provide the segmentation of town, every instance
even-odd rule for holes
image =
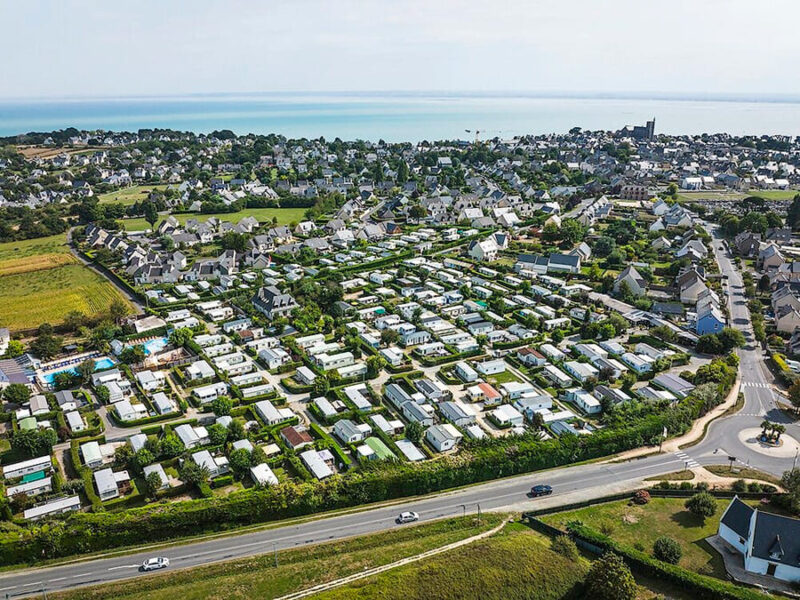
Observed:
[[[783,379],[785,406],[800,407],[800,268],[800,245],[792,233],[800,218],[800,142],[789,137],[657,136],[652,122],[614,132],[571,130],[570,134],[411,144],[301,140],[217,132],[207,135],[151,130],[127,133],[70,130],[5,138],[0,157],[0,236],[9,258],[0,262],[0,378],[3,430],[3,512],[18,540],[34,534],[34,522],[73,512],[121,515],[106,538],[82,539],[92,522],[75,523],[76,540],[9,550],[7,563],[25,560],[40,550],[54,557],[147,539],[157,541],[189,532],[155,520],[156,509],[173,514],[213,499],[233,524],[246,524],[448,489],[663,444],[665,439],[686,434],[697,420],[725,401],[740,378],[739,349],[752,342],[727,304],[734,287],[720,261],[733,261],[742,272],[755,339],[771,348],[771,364]],[[64,268],[79,269],[98,281],[75,306],[63,291],[25,288],[39,275]],[[147,508],[139,525],[121,533],[123,515]],[[768,421],[763,426],[777,446],[787,427]]]

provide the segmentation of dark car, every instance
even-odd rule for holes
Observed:
[[[530,496],[535,497],[543,496],[552,494],[553,490],[550,485],[536,485],[531,488]]]

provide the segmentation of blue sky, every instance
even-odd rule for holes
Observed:
[[[278,91],[450,90],[494,91],[645,92],[776,94],[800,94],[800,79],[795,72],[800,42],[795,30],[800,11],[797,0],[771,0],[765,4],[744,0],[567,0],[552,1],[452,0],[190,0],[96,0],[0,0],[3,34],[0,38],[0,97],[109,96]]]

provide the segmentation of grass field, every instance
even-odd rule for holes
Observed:
[[[163,190],[168,186],[165,184],[158,184],[156,185],[138,185],[98,195],[98,200],[100,204],[109,203],[118,203],[126,205],[131,205],[138,201],[141,201],[146,199],[150,191],[157,190]]]
[[[278,224],[283,225],[304,220],[304,216],[307,209],[303,208],[253,208],[234,213],[205,214],[195,213],[174,215],[182,224],[191,219],[196,219],[202,222],[209,218],[214,217],[236,224],[243,218],[251,216],[256,218],[261,223],[271,222],[273,217],[277,217]],[[143,218],[121,219],[127,231],[139,231],[150,229],[150,225]],[[162,218],[156,224],[156,228],[163,219]]]
[[[685,201],[704,200],[730,200],[743,199],[750,196],[760,197],[769,200],[791,200],[796,194],[800,193],[798,190],[753,190],[744,192],[715,191],[711,190],[705,191],[692,192],[686,191],[678,193],[678,198]]]
[[[58,324],[69,311],[78,310],[88,315],[98,314],[106,311],[114,299],[126,300],[109,282],[78,262],[66,246],[66,235],[62,235],[0,244],[0,325],[14,330],[32,328],[44,322]]]
[[[576,519],[624,544],[649,553],[655,540],[664,535],[671,537],[680,543],[684,552],[680,562],[682,567],[707,575],[726,578],[722,558],[703,540],[717,532],[719,519],[730,501],[719,499],[717,514],[703,522],[684,508],[685,499],[663,498],[654,498],[645,506],[630,505],[626,502],[614,502],[546,516],[541,520],[562,528],[570,521]]]
[[[494,526],[500,522],[501,516],[489,514],[480,525],[472,519],[453,519],[412,527],[399,528],[379,534],[278,553],[278,567],[274,567],[274,556],[269,552],[265,555],[195,569],[163,573],[114,584],[47,595],[58,600],[172,600],[179,597],[184,600],[223,599],[270,599],[369,568],[385,564],[469,537]]]
[[[714,474],[723,477],[737,479],[751,479],[763,481],[777,486],[781,486],[781,479],[772,475],[756,469],[748,468],[741,468],[737,467],[732,470],[730,465],[708,465],[703,468]]]

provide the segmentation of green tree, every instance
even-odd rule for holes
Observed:
[[[109,314],[114,322],[118,323],[126,316],[130,313],[130,309],[126,303],[119,299],[115,299],[109,306]]]
[[[173,433],[169,433],[162,438],[159,444],[160,453],[165,458],[173,458],[179,456],[185,449],[184,444],[177,435]]]
[[[152,499],[156,497],[157,493],[161,488],[163,484],[160,474],[156,472],[150,472],[145,478],[145,484],[147,496]]]
[[[2,392],[2,398],[6,401],[20,406],[27,402],[31,396],[31,390],[24,384],[15,383],[7,386]]]
[[[328,376],[324,375],[318,375],[314,381],[313,387],[314,393],[318,396],[325,395],[330,389],[330,382]]]
[[[15,358],[21,356],[24,352],[24,346],[22,342],[18,340],[10,340],[4,357],[7,358]]]
[[[577,244],[578,242],[582,240],[585,234],[585,228],[577,221],[573,219],[564,219],[562,222],[561,227],[559,231],[560,237],[566,244],[573,245]]]
[[[153,201],[147,200],[141,204],[142,210],[145,220],[152,228],[158,219],[159,217],[157,205]]]
[[[77,374],[83,384],[87,384],[91,379],[92,375],[95,371],[96,367],[95,361],[91,359],[87,359],[79,364],[76,368]]]
[[[233,407],[233,403],[231,399],[225,396],[219,396],[212,401],[211,406],[212,411],[217,417],[221,416],[230,415],[231,411]]]
[[[800,511],[800,468],[794,468],[783,473],[781,480],[781,483],[789,496],[793,510]]]
[[[203,465],[199,465],[192,460],[186,460],[181,468],[179,475],[181,480],[190,485],[199,485],[208,481],[210,477],[210,472],[208,468]]]
[[[656,539],[653,545],[653,556],[657,559],[672,564],[678,564],[682,555],[682,548],[676,540],[666,536],[663,536]]]
[[[145,350],[143,345],[138,344],[136,345],[127,347],[123,349],[119,356],[122,361],[127,364],[134,364],[141,363],[145,357]]]
[[[110,393],[107,387],[103,385],[100,385],[95,388],[95,394],[100,402],[104,404],[108,403],[110,399]]]
[[[793,199],[789,207],[787,212],[786,223],[789,227],[796,228],[800,222],[800,194],[796,194]]]
[[[228,437],[228,431],[222,424],[215,423],[207,428],[210,443],[215,446],[219,446],[223,444],[227,441]]]
[[[405,434],[407,439],[415,443],[420,441],[422,437],[423,431],[422,425],[419,422],[413,421],[408,423],[406,427]]]
[[[244,448],[239,448],[230,453],[229,460],[230,466],[236,479],[242,479],[249,471],[251,464],[251,459],[250,452]]]
[[[603,556],[593,562],[586,579],[586,597],[595,600],[635,600],[637,593],[636,583],[630,570],[621,557],[611,552],[606,552]]]
[[[30,457],[35,457],[47,455],[52,451],[52,447],[57,443],[58,439],[56,432],[52,429],[48,428],[47,429],[19,430],[14,433],[11,439],[11,446],[16,450]]]
[[[694,495],[685,502],[685,507],[693,514],[699,517],[703,520],[714,515],[717,510],[717,503],[715,498],[710,493],[703,491]]]
[[[800,411],[800,380],[796,380],[788,389],[788,396],[791,403],[794,407],[796,411]]]
[[[173,330],[169,337],[169,343],[176,348],[184,346],[187,342],[193,338],[194,333],[192,329],[188,328],[181,328]]]
[[[740,348],[744,346],[746,341],[742,331],[729,327],[725,327],[718,335],[720,341],[722,345],[724,352],[728,352],[735,348]]]
[[[54,357],[60,352],[62,343],[62,338],[55,336],[48,331],[46,331],[39,334],[35,340],[31,343],[30,348],[33,354],[44,360],[48,360]]]

